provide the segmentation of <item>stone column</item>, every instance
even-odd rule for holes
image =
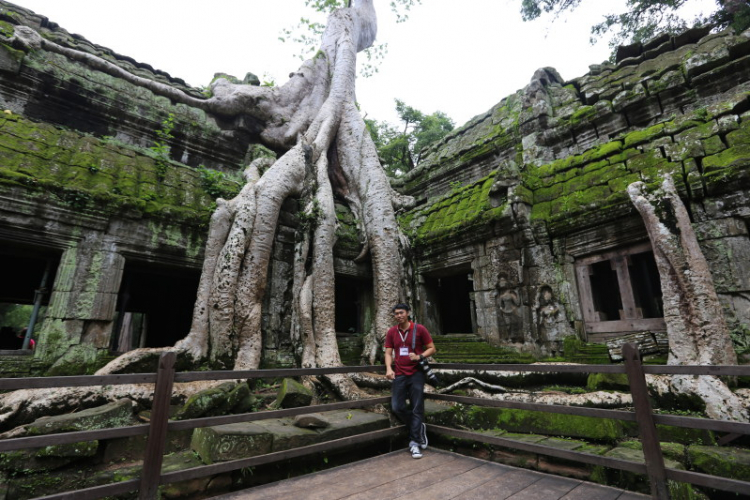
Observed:
[[[45,319],[40,328],[36,356],[45,365],[57,365],[60,369],[56,373],[82,373],[89,369],[84,364],[94,363],[99,356],[106,355],[112,323],[116,310],[117,298],[125,262],[124,257],[117,252],[114,245],[103,240],[100,233],[91,232],[76,240],[64,252],[51,291],[50,300]]]

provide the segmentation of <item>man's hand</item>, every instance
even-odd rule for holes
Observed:
[[[387,368],[386,373],[386,378],[389,380],[394,380],[395,378],[395,374],[393,370],[389,368]]]
[[[412,352],[413,353],[409,353],[409,356],[410,360],[415,361],[419,361],[420,359],[420,355],[416,354]]]

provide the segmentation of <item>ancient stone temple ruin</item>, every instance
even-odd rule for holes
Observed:
[[[561,358],[582,342],[602,346],[600,360],[617,359],[621,342],[636,339],[645,355],[667,352],[659,275],[644,224],[627,195],[627,185],[639,180],[654,186],[669,172],[689,212],[735,340],[747,341],[750,304],[750,32],[694,30],[619,49],[616,63],[591,66],[588,74],[566,81],[552,67],[538,70],[527,85],[430,147],[415,170],[392,182],[396,191],[416,197],[416,205],[400,214],[400,225],[410,241],[408,272],[416,318],[437,335],[474,334],[487,345],[513,353],[514,359]],[[26,324],[3,324],[1,376],[91,373],[118,354],[135,348],[170,346],[188,334],[210,218],[217,197],[231,198],[239,191],[242,169],[258,156],[278,154],[261,146],[258,125],[248,118],[222,118],[171,100],[63,54],[6,43],[20,26],[28,26],[55,43],[97,56],[142,78],[167,84],[199,98],[202,92],[161,71],[92,43],[29,11],[0,0],[0,304],[41,306],[32,332],[38,346],[32,353],[17,351],[15,332]],[[372,275],[368,258],[360,258],[361,239],[351,210],[342,201],[336,206],[340,225],[336,250],[336,328],[344,359],[359,362],[359,334],[367,330],[373,319]],[[263,320],[263,367],[295,365],[290,335],[293,255],[296,228],[301,224],[298,200],[287,198],[275,239]],[[259,85],[251,73],[240,84]]]

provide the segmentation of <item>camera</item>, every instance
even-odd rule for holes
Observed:
[[[419,367],[425,375],[428,383],[436,388],[441,384],[437,376],[432,369],[427,359],[422,357],[418,363]]]

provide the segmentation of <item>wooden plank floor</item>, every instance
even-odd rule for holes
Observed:
[[[302,476],[217,497],[212,500],[334,500],[338,499],[357,500],[383,500],[400,498],[411,500],[490,500],[644,500],[651,497],[574,479],[564,478],[476,459],[441,450],[428,449],[422,459],[414,460],[406,450],[391,453],[313,474]]]

